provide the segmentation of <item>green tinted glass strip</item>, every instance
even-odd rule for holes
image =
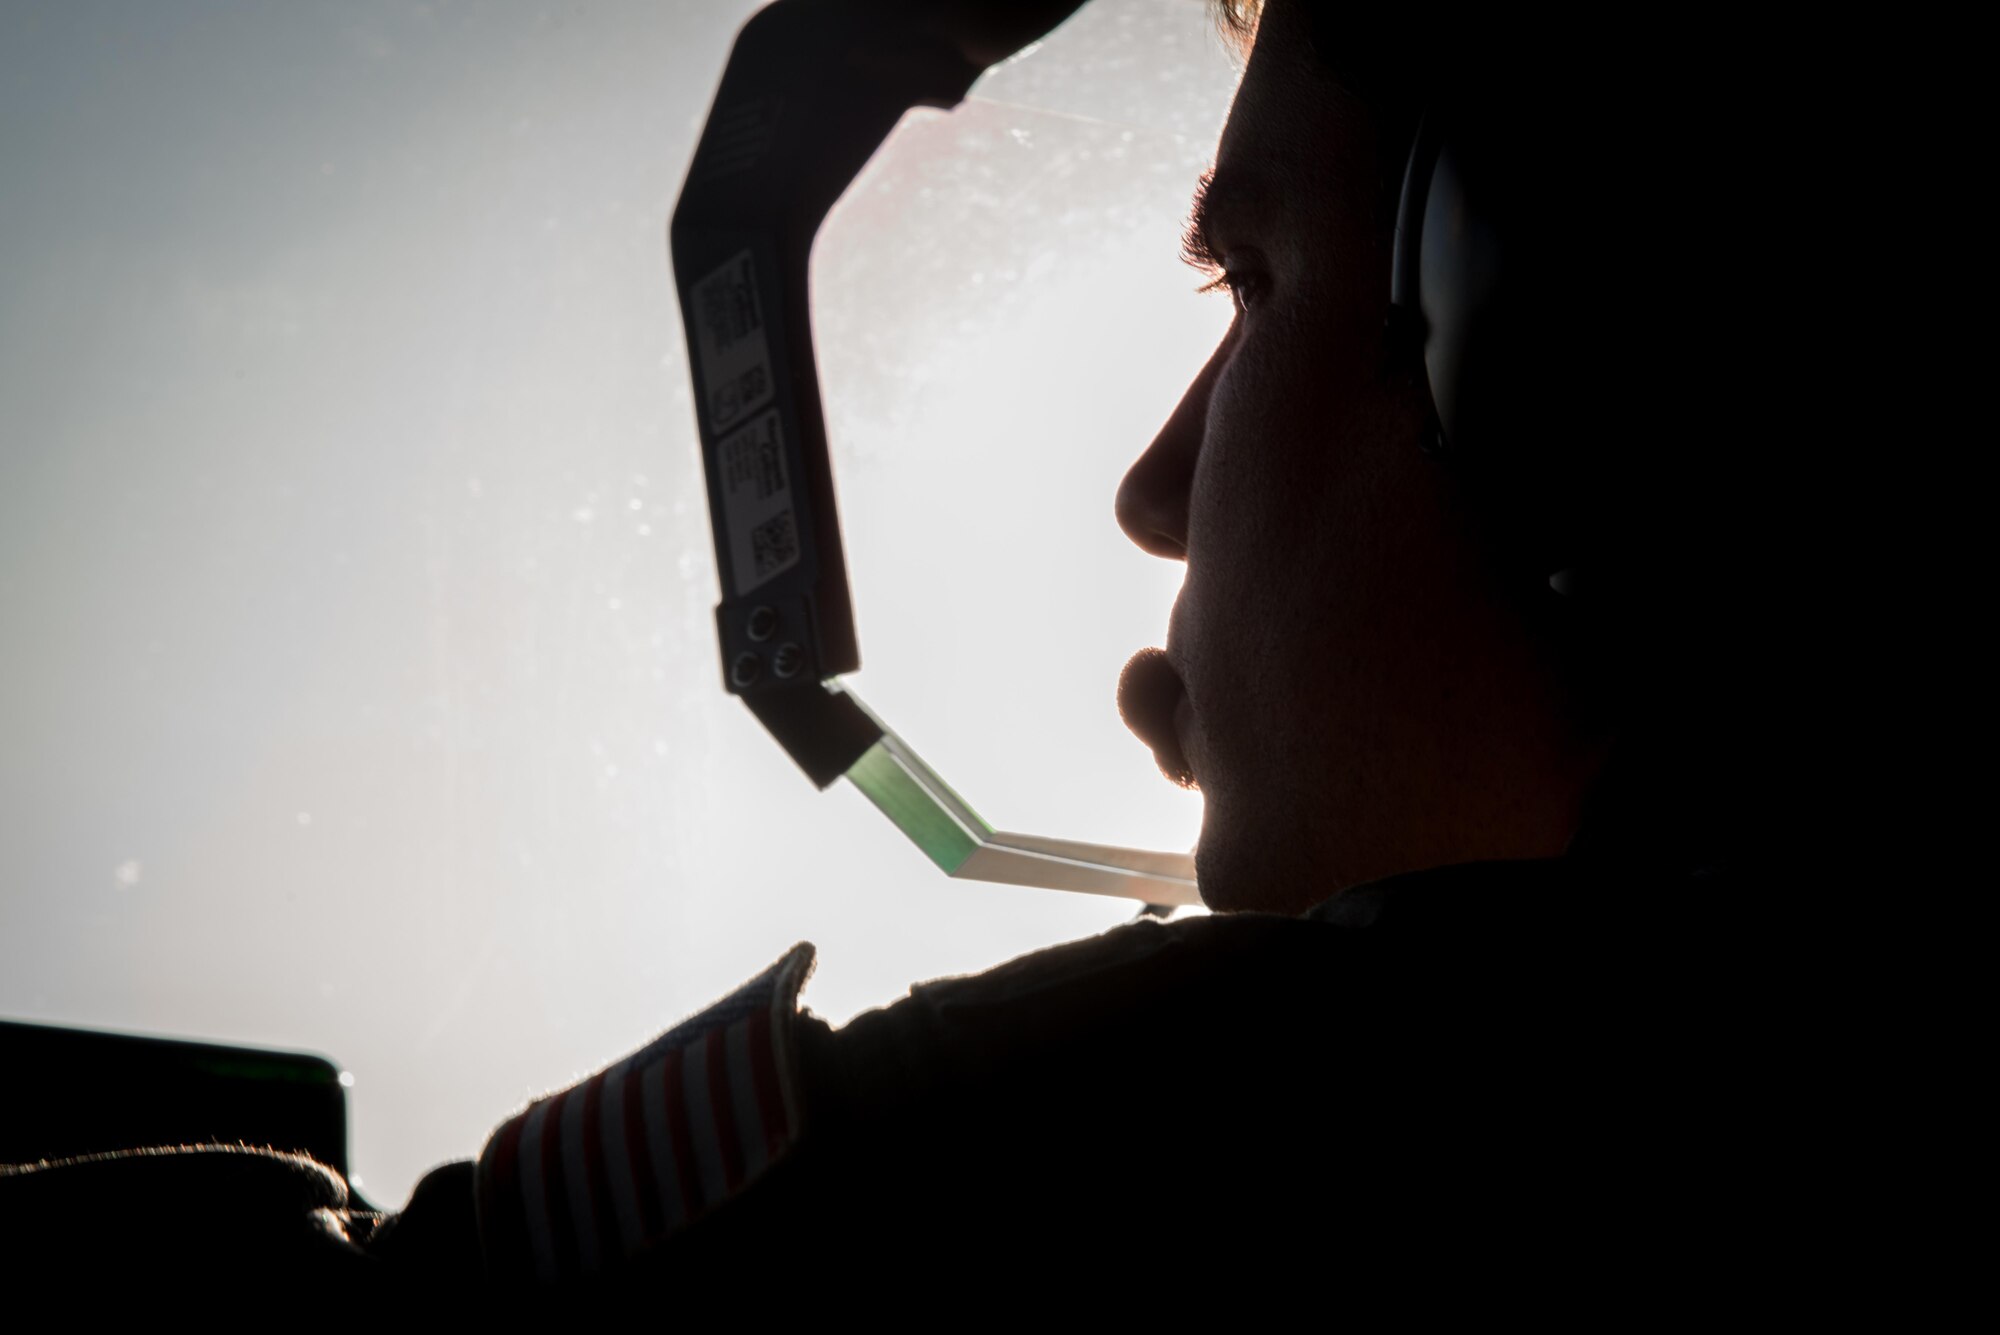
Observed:
[[[981,844],[993,835],[994,829],[916,753],[900,735],[841,682],[838,689],[882,731],[882,744],[888,751],[944,811],[973,834]]]
[[[969,829],[954,812],[954,806],[977,822],[979,818],[917,759],[897,746],[893,735],[886,735],[858,759],[846,775],[898,828],[945,872],[954,874],[979,846],[987,831],[982,820],[978,831]]]

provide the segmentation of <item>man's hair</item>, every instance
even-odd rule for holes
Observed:
[[[1308,17],[1311,53],[1322,70],[1367,106],[1376,123],[1384,205],[1378,220],[1384,230],[1393,225],[1395,201],[1405,159],[1433,79],[1439,76],[1443,62],[1433,33],[1430,42],[1421,40],[1427,27],[1417,19],[1417,6],[1394,4],[1329,3],[1325,0],[1298,0]],[[1264,18],[1267,0],[1210,0],[1211,12],[1224,41],[1246,59]]]
[[[1254,36],[1255,28],[1263,8],[1263,0],[1212,0],[1212,8],[1219,26],[1226,37],[1241,45],[1246,45]]]

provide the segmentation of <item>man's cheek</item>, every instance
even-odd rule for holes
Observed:
[[[1237,372],[1218,385],[1216,411],[1211,413],[1208,431],[1194,477],[1189,516],[1191,557],[1208,557],[1212,562],[1238,565],[1251,544],[1275,521],[1287,519],[1286,475],[1297,471],[1287,458],[1298,446],[1285,415],[1272,400],[1278,392],[1267,377]]]

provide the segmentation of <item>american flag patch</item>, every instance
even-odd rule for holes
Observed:
[[[533,1103],[494,1132],[479,1158],[476,1186],[482,1245],[490,1271],[534,1275],[545,1282],[601,1270],[660,1242],[750,1184],[795,1143],[801,1130],[797,1054],[793,1039],[798,995],[814,964],[815,947],[801,943],[731,996],[581,1083]]]

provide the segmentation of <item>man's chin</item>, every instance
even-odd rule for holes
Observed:
[[[1226,812],[1218,813],[1211,793],[1200,840],[1195,853],[1197,883],[1203,903],[1215,913],[1264,912],[1294,915],[1305,912],[1326,897],[1306,857],[1300,831],[1256,830],[1228,820]]]

